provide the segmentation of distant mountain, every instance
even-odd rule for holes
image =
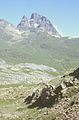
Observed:
[[[21,32],[16,28],[17,27],[7,21],[3,19],[0,19],[0,42],[1,40],[3,41],[7,40],[6,41],[10,40],[8,41],[12,40],[10,41],[15,41],[23,37],[21,37]]]
[[[47,30],[41,30],[41,26],[44,26],[44,29],[46,28],[45,23],[47,24],[47,18],[44,18],[44,17],[34,13],[31,16],[30,20],[27,19],[27,17],[23,16],[21,23],[17,27],[11,24],[5,20],[0,19],[0,58],[7,62],[8,64],[12,64],[29,63],[33,63],[38,65],[43,64],[43,65],[52,67],[61,72],[65,71],[73,67],[79,66],[79,38],[78,38],[58,37],[55,33],[55,31],[53,35],[47,34]],[[39,27],[36,25],[40,24],[40,26]],[[44,25],[43,23],[43,18],[44,20]],[[48,22],[49,24],[50,22],[50,21]],[[33,25],[32,23],[33,20]],[[42,22],[40,22],[41,20]],[[38,24],[35,24],[36,23]]]
[[[13,31],[11,32],[18,30],[18,28],[17,30],[15,26],[11,24],[7,21],[3,19],[0,19],[0,29],[4,31]]]
[[[38,31],[36,30],[47,31],[49,34],[54,35],[60,37],[61,35],[60,34],[52,24],[50,21],[51,20],[49,20],[44,16],[40,15],[36,13],[32,13],[31,17],[28,21],[28,18],[25,16],[23,16],[21,21],[18,25],[17,28],[22,31],[28,31],[26,30],[35,31],[35,30]]]

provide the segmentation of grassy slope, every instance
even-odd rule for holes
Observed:
[[[55,68],[59,70],[60,71],[66,70],[79,65],[79,47],[79,39],[75,39],[61,38],[57,38],[50,36],[49,36],[45,33],[30,33],[28,37],[29,38],[23,38],[22,42],[18,43],[12,44],[7,43],[7,41],[0,41],[0,58],[2,58],[8,62],[9,63],[13,64],[27,62],[41,64],[47,65]],[[8,38],[8,35],[6,39],[9,41],[11,41],[12,40]]]
[[[35,120],[45,120],[49,118],[50,117],[51,117],[49,113],[49,116],[46,117],[44,114],[47,110],[47,109],[38,110],[37,108],[30,109],[26,108],[29,106],[24,103],[24,98],[25,100],[26,96],[28,96],[30,92],[32,93],[36,88],[40,88],[40,86],[42,87],[42,85],[38,84],[40,85],[29,85],[24,84],[26,85],[16,84],[18,85],[12,84],[14,85],[0,85],[0,120],[30,120],[28,119]],[[54,116],[55,115],[52,115],[52,119]]]

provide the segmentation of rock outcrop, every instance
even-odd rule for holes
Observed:
[[[25,100],[24,102],[28,104],[32,104],[28,107],[37,107],[35,106],[40,107],[49,107],[53,105],[57,102],[58,102],[62,99],[64,94],[64,90],[68,88],[69,87],[73,86],[74,83],[71,81],[64,81],[62,82],[58,85],[54,87],[55,86],[49,85],[45,85],[44,89],[43,87],[42,90],[38,90],[38,88],[34,93],[33,91],[32,95],[28,96]],[[63,87],[64,86],[66,87]]]
[[[73,80],[75,80],[75,78],[79,80],[79,68],[77,68],[77,69],[70,73],[69,76],[73,76]]]

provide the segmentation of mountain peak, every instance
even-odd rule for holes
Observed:
[[[59,32],[58,32],[54,26],[48,18],[37,13],[32,13],[30,18],[28,21],[28,19],[25,15],[23,16],[21,21],[18,25],[17,28],[22,31],[31,30],[31,29],[34,30],[32,29],[36,30],[35,29],[39,31],[39,30],[48,32],[48,33],[52,35],[59,36],[60,37],[61,36]]]
[[[31,16],[32,17],[29,19],[34,19],[39,18],[42,16],[36,13],[32,13]]]
[[[23,21],[28,20],[28,18],[24,15],[22,18]]]
[[[29,27],[28,22],[28,18],[24,15],[21,20],[22,21],[18,24],[17,28],[22,31],[26,31],[28,28]]]

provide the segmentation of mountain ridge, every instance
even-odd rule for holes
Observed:
[[[32,13],[31,17],[30,18],[29,20],[25,15],[23,16],[21,21],[17,26],[18,29],[22,31],[31,30],[29,31],[33,30],[31,31],[36,30],[47,31],[48,34],[49,32],[49,34],[61,37],[60,33],[59,33],[50,21],[47,17],[41,15],[36,13]]]
[[[47,34],[57,37],[62,37],[62,36],[59,32],[47,17],[44,16],[36,13],[32,13],[30,19],[29,19],[24,15],[21,20],[19,24],[16,26],[10,23],[6,20],[2,19],[0,19],[0,26],[3,31],[5,27],[5,29],[8,29],[4,32],[8,31],[11,32],[15,32],[17,35],[17,33],[21,34],[27,32],[25,33],[30,32],[47,32]]]

